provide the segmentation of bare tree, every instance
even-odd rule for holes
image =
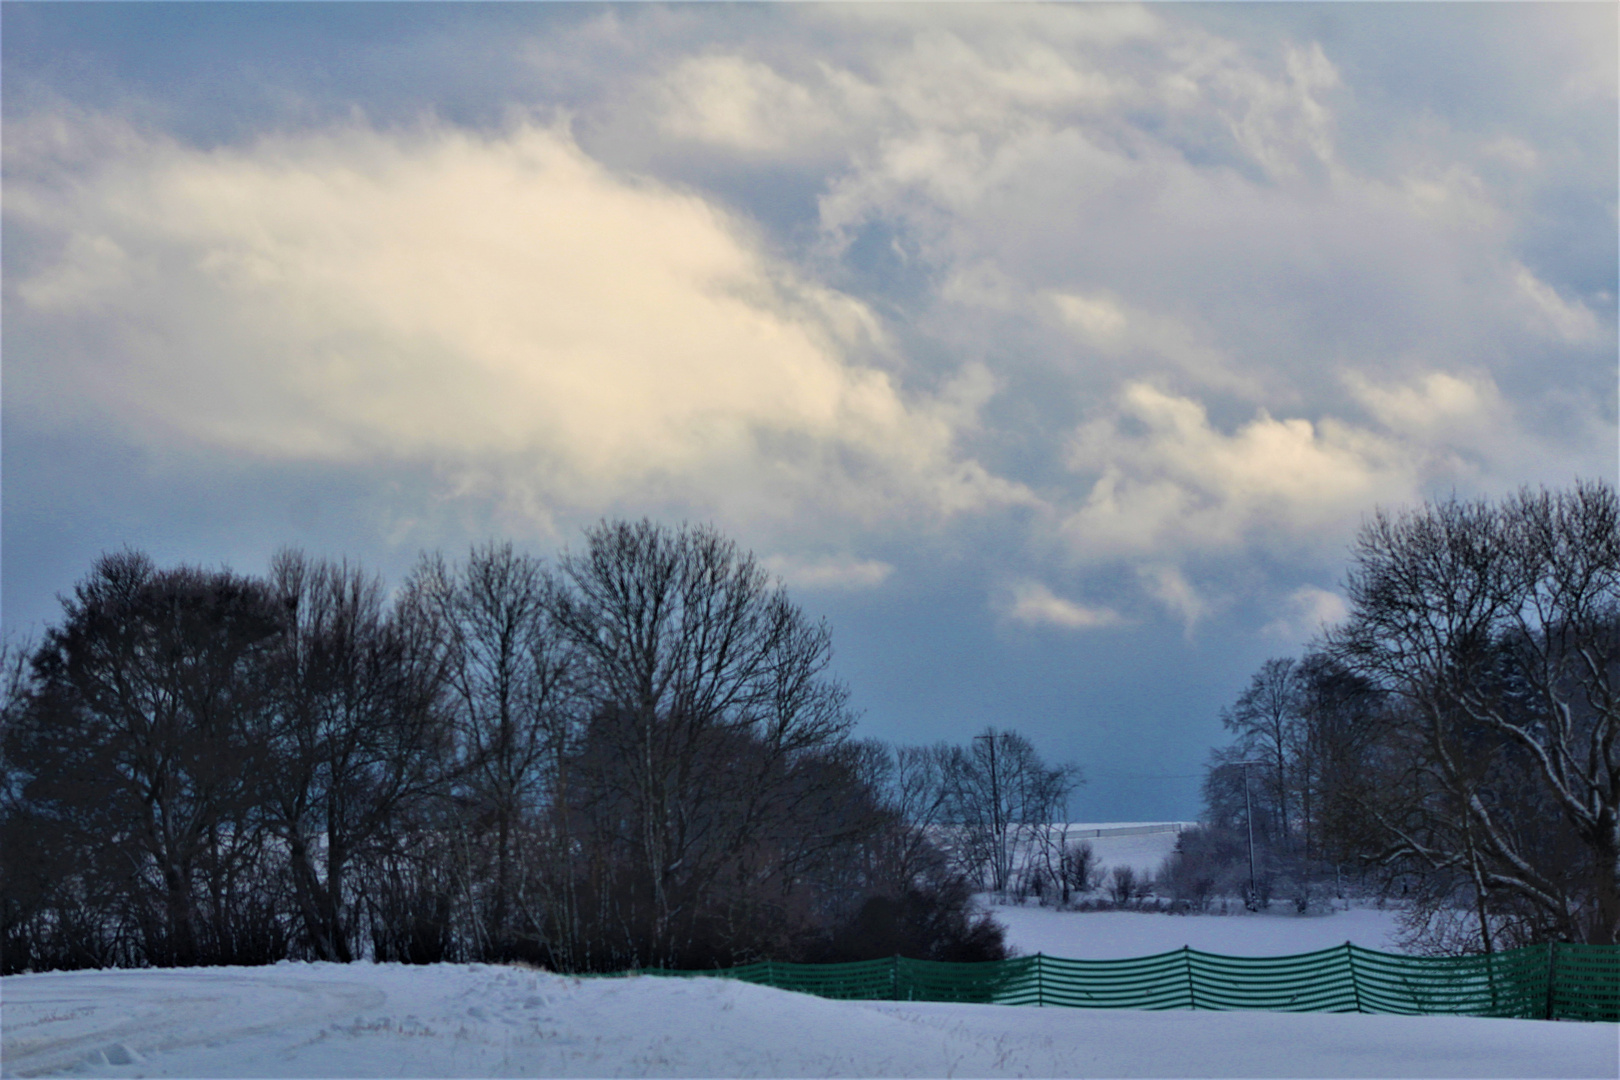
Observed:
[[[1312,652],[1303,657],[1294,669],[1298,688],[1296,700],[1300,724],[1291,752],[1302,832],[1302,855],[1307,865],[1326,861],[1341,862],[1363,845],[1365,822],[1356,807],[1367,800],[1370,783],[1378,771],[1377,759],[1387,716],[1384,698],[1370,681],[1348,669],[1327,653]]]
[[[282,631],[277,613],[262,584],[223,571],[159,570],[141,553],[106,555],[64,601],[64,623],[49,630],[33,661],[37,688],[11,742],[10,761],[28,776],[23,798],[95,851],[123,860],[132,916],[145,940],[145,956],[152,962],[181,964],[241,956],[238,915],[262,835],[252,803],[252,779],[263,766],[263,746],[254,731],[271,698],[266,657]]]
[[[36,647],[31,641],[8,634],[0,638],[0,812],[8,811],[16,805],[19,795],[17,778],[12,760],[10,734],[23,719],[32,690],[30,659]]]
[[[555,618],[579,661],[590,698],[589,756],[581,762],[595,803],[581,805],[596,827],[616,830],[608,849],[626,855],[622,884],[612,890],[617,921],[638,943],[638,962],[666,963],[691,941],[705,907],[763,850],[804,839],[803,814],[827,794],[796,766],[842,741],[852,722],[845,689],[826,675],[832,649],[826,626],[810,622],[751,557],[708,527],[672,529],[645,521],[604,523],[588,532],[586,551],[565,557]]]
[[[1112,869],[1108,879],[1108,889],[1117,907],[1124,907],[1129,903],[1135,894],[1137,887],[1137,877],[1134,867],[1128,864],[1117,864]]]
[[[1290,658],[1273,658],[1264,662],[1232,707],[1221,710],[1222,724],[1237,736],[1237,751],[1246,759],[1250,757],[1266,762],[1265,788],[1275,811],[1276,844],[1284,850],[1288,847],[1290,824],[1288,801],[1291,777],[1290,761],[1301,742],[1300,687],[1295,661]]]
[[[1314,652],[1297,661],[1269,659],[1255,675],[1234,709],[1222,710],[1235,741],[1211,752],[1203,786],[1205,827],[1216,834],[1240,834],[1253,868],[1249,902],[1256,902],[1261,883],[1289,888],[1296,903],[1307,906],[1322,878],[1331,872],[1341,893],[1344,881],[1338,871],[1347,859],[1356,865],[1372,845],[1367,807],[1389,796],[1392,783],[1386,776],[1392,761],[1401,759],[1388,735],[1389,712],[1385,696],[1368,680],[1326,653]],[[1283,844],[1285,811],[1296,843]]]
[[[899,751],[849,740],[848,691],[829,675],[830,639],[747,554],[709,528],[668,529],[645,521],[602,523],[556,573],[505,545],[476,546],[462,564],[426,556],[395,598],[359,566],[279,552],[265,580],[187,568],[160,570],[138,553],[104,557],[64,603],[63,619],[27,659],[0,648],[0,964],[18,967],[269,961],[286,957],[405,960],[524,956],[573,970],[730,963],[767,956],[830,959],[905,954],[945,960],[1002,956],[999,930],[972,911],[971,889],[933,842],[950,820],[949,749]],[[1043,768],[1016,736],[1006,741],[1002,820],[1024,832],[1049,823],[1073,773]]]
[[[310,947],[318,959],[346,962],[355,957],[355,895],[347,874],[357,857],[385,853],[413,804],[436,795],[444,781],[451,748],[439,699],[446,671],[435,650],[424,647],[417,629],[385,608],[381,581],[348,564],[311,560],[298,551],[283,550],[272,560],[270,584],[286,625],[277,656],[278,705],[266,729],[270,766],[261,775],[261,804],[286,848],[294,896]]]
[[[1051,855],[1052,825],[1057,816],[1066,819],[1067,799],[1081,779],[1078,768],[1072,765],[1047,767],[1028,740],[1016,732],[988,728],[966,748],[954,748],[946,765],[946,803],[951,823],[957,831],[963,859],[977,873],[987,874],[986,885],[994,892],[1005,893],[1011,881],[1020,848]],[[1060,860],[1064,836],[1059,836],[1056,854]]]
[[[1097,888],[1103,883],[1103,875],[1094,848],[1089,842],[1082,841],[1077,844],[1064,844],[1056,872],[1062,886],[1062,902],[1067,904],[1073,892],[1087,893]]]
[[[1478,945],[1489,950],[1498,929],[1518,938],[1552,935],[1596,943],[1620,943],[1620,665],[1620,535],[1615,494],[1606,484],[1583,483],[1566,492],[1526,491],[1498,505],[1451,500],[1401,514],[1378,513],[1361,531],[1348,584],[1351,618],[1329,639],[1335,658],[1392,696],[1390,772],[1365,809],[1389,842],[1382,854],[1467,883],[1476,905]]]
[[[889,787],[891,804],[898,818],[912,826],[905,845],[896,855],[896,872],[905,880],[910,880],[935,858],[940,846],[941,828],[947,820],[948,806],[947,772],[950,756],[949,747],[941,743],[933,746],[903,746],[895,748],[892,781]]]
[[[407,587],[408,602],[433,620],[444,648],[447,683],[458,725],[463,757],[463,778],[474,841],[481,841],[486,829],[493,833],[492,878],[478,927],[482,950],[489,955],[510,954],[519,933],[513,918],[526,904],[520,840],[548,804],[555,765],[567,742],[574,698],[566,647],[552,620],[554,584],[540,560],[516,553],[511,545],[490,543],[472,548],[465,563],[450,566],[437,556],[424,557]]]

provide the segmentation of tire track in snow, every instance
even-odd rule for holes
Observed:
[[[4,1030],[0,1034],[0,1076],[28,1077],[60,1072],[82,1064],[129,1065],[176,1049],[225,1043],[276,1033],[292,1034],[309,1023],[328,1023],[382,1007],[388,994],[374,986],[322,977],[290,979],[259,973],[174,969],[161,971],[73,973],[65,987],[59,973],[41,994],[31,996],[28,975],[7,979]],[[198,995],[199,984],[210,992]]]

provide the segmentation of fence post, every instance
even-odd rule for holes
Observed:
[[[1557,942],[1548,941],[1547,989],[1545,1011],[1545,1019],[1550,1020],[1556,1019],[1555,994]]]
[[[1487,952],[1485,956],[1487,978],[1490,992],[1490,1016],[1500,1016],[1501,1011],[1497,980],[1496,963],[1494,959],[1495,953]]]
[[[1189,945],[1183,948],[1189,994],[1190,1008],[1194,1010],[1198,1008],[1193,974],[1192,951]]]
[[[1348,939],[1345,944],[1345,951],[1346,959],[1349,969],[1353,995],[1357,1012],[1361,1013],[1365,1011],[1362,1004],[1357,969],[1354,958],[1354,946]]]

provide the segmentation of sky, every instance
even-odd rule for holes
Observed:
[[[1074,820],[1192,819],[1220,714],[1266,657],[1296,654],[1340,616],[1350,545],[1367,514],[1451,496],[1486,498],[1620,472],[1617,397],[1617,10],[1614,4],[243,4],[6,4],[0,10],[3,111],[3,411],[0,415],[0,618],[8,635],[38,634],[101,553],[134,546],[157,560],[262,572],[278,547],[358,560],[397,584],[425,550],[456,556],[491,536],[550,558],[605,516],[712,523],[757,555],[810,614],[826,620],[865,735],[900,743],[962,742],[989,726],[1023,732],[1048,760],[1082,767]]]

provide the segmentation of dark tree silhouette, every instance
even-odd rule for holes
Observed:
[[[257,899],[242,894],[255,885],[247,871],[259,856],[262,838],[251,779],[265,767],[264,720],[273,699],[270,658],[282,631],[276,608],[263,584],[222,571],[157,570],[146,556],[128,552],[104,557],[64,602],[64,622],[49,631],[33,662],[37,685],[30,707],[13,729],[9,758],[25,779],[23,793],[36,823],[50,823],[39,835],[84,853],[103,873],[116,875],[129,920],[143,937],[145,954],[162,963],[216,962],[253,953],[238,916]]]
[[[1620,508],[1612,487],[1584,482],[1564,492],[1525,491],[1498,504],[1449,500],[1403,514],[1378,513],[1360,533],[1348,582],[1351,616],[1328,640],[1334,657],[1390,695],[1398,766],[1367,810],[1389,843],[1384,854],[1466,882],[1476,899],[1478,944],[1489,951],[1499,930],[1515,941],[1553,936],[1594,943],[1620,943]]]
[[[440,653],[405,612],[388,612],[380,581],[353,565],[317,561],[291,550],[278,553],[271,565],[270,586],[285,627],[274,657],[275,707],[266,716],[267,767],[259,776],[259,797],[267,820],[285,849],[294,897],[309,947],[317,959],[347,962],[356,956],[358,897],[349,873],[354,863],[388,854],[408,817],[443,786],[453,753],[440,698],[446,675]]]

